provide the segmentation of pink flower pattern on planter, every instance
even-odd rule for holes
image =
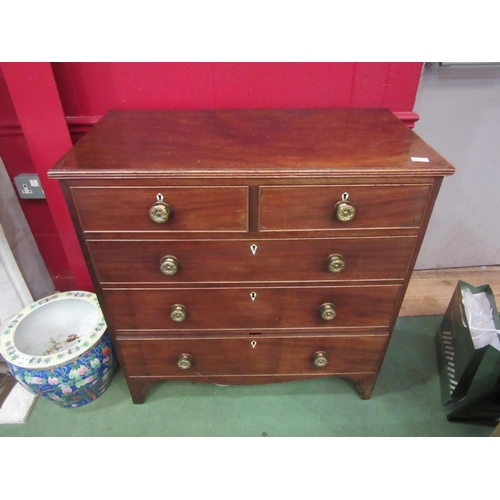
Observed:
[[[0,351],[17,381],[28,390],[39,397],[47,399],[62,407],[78,407],[92,402],[105,392],[112,380],[117,361],[106,324],[96,295],[89,292],[74,291],[70,292],[58,293],[40,300],[23,309],[9,324],[0,335]],[[77,344],[53,354],[36,355],[23,352],[16,347],[14,339],[17,330],[24,318],[41,306],[68,298],[73,299],[77,298],[92,304],[98,311],[98,319],[93,327]]]
[[[40,397],[47,397],[57,405],[68,408],[82,406],[93,401],[103,394],[110,385],[116,364],[116,359],[109,334],[107,331],[94,347],[71,363],[54,368],[45,368],[41,367],[31,369],[19,367],[8,364],[16,380],[29,391]]]

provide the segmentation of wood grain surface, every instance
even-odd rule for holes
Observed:
[[[387,328],[391,321],[396,299],[401,286],[388,285],[380,286],[313,287],[309,286],[223,287],[159,289],[136,288],[132,289],[104,289],[104,297],[114,319],[116,330],[156,330],[165,333],[172,330],[218,332],[225,329],[233,330],[238,329],[246,332],[275,329],[319,329],[373,327]],[[177,323],[170,319],[170,308],[176,304],[184,305],[188,313],[185,321]],[[333,303],[338,314],[335,319],[328,321],[321,320],[319,309],[323,303]],[[250,297],[252,293],[256,294],[255,300]]]
[[[353,379],[363,399],[370,396],[444,175],[452,175],[454,168],[391,113],[380,109],[294,109],[284,110],[111,111],[51,170],[50,178],[60,179],[134,403],[143,403],[148,385],[168,379],[207,381],[210,377],[229,383],[268,383],[312,377],[338,375]],[[171,216],[165,224],[156,224],[149,219],[149,210],[159,193],[171,208]],[[348,223],[335,220],[335,207],[345,192],[357,213]],[[327,271],[327,260],[330,254],[341,254],[346,267],[339,275]],[[172,254],[178,263],[177,273],[169,277],[160,271],[161,259]],[[193,367],[182,371],[177,365],[177,357],[183,353],[193,356]],[[311,360],[317,350],[326,352],[328,367],[318,369]],[[333,304],[337,315],[330,322],[320,317],[323,304]],[[172,306],[185,310],[185,320],[176,323],[171,316]]]
[[[206,338],[175,340],[148,339],[140,340],[121,338],[118,342],[128,360],[128,368],[131,375],[138,376],[187,376],[199,373],[206,376],[217,375],[263,375],[275,373],[284,374],[324,374],[357,372],[374,373],[378,368],[384,348],[388,340],[387,334],[346,337],[328,337],[258,338],[252,347],[253,337],[216,339]],[[191,355],[193,360],[192,368],[182,369],[177,366],[178,356],[184,353]],[[315,352],[327,352],[327,365],[321,368],[314,365],[312,359]]]
[[[416,237],[406,237],[354,238],[308,238],[272,239],[212,240],[208,239],[178,240],[86,240],[100,283],[155,283],[170,285],[185,283],[290,282],[328,281],[333,283],[347,281],[394,280],[402,281],[406,275],[408,262],[416,242]],[[175,256],[179,263],[176,275],[165,275],[160,270],[160,260],[167,255]],[[345,266],[341,272],[328,272],[327,259],[332,254],[342,255]],[[252,245],[256,245],[255,254],[251,250]]]
[[[132,177],[138,178],[154,174],[190,177],[216,177],[232,172],[232,176],[250,177],[275,172],[281,175],[330,176],[340,177],[374,175],[451,175],[454,170],[452,166],[387,109],[343,109],[191,110],[151,110],[109,111],[48,174],[52,178],[74,178],[85,174],[86,178],[107,176],[117,178]],[[428,158],[423,162],[415,162],[411,158]]]
[[[413,271],[399,315],[400,316],[411,316],[444,315],[459,280],[464,281],[473,286],[478,286],[486,284],[490,285],[495,296],[496,303],[500,305],[500,266],[487,266],[481,267],[423,270]]]

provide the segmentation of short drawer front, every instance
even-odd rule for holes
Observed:
[[[383,357],[388,339],[388,335],[365,335],[367,336],[333,337],[260,338],[256,340],[250,338],[169,340],[163,339],[136,340],[118,337],[118,346],[126,360],[127,370],[130,376],[192,376],[197,374],[202,376],[219,375],[291,374],[368,373],[376,372]],[[187,368],[180,368],[178,364],[180,355],[189,355],[182,358],[189,360]],[[322,365],[326,361],[326,365],[317,367],[314,363],[315,355],[322,358]]]
[[[71,191],[78,212],[83,231],[111,231],[115,232],[148,231],[182,232],[201,231],[230,231],[245,232],[248,227],[248,187],[169,187],[159,186],[157,187],[73,187]],[[152,222],[148,212],[157,201],[157,194],[163,195],[163,200],[170,208],[170,215],[167,222],[163,223]]]
[[[87,242],[98,278],[102,283],[193,283],[271,281],[277,282],[294,281],[321,281],[403,279],[407,270],[409,259],[415,243],[416,237],[396,237],[390,238],[291,239],[287,240],[218,240],[151,240],[147,241],[91,240]],[[161,265],[169,255],[177,259],[176,274],[166,274],[161,271]],[[163,268],[168,272],[172,270]]]
[[[104,289],[105,300],[113,316],[114,327],[118,330],[179,330],[212,331],[251,329],[255,331],[277,328],[288,329],[366,327],[388,327],[400,287],[396,286],[324,287],[304,287],[272,287],[152,289]],[[334,304],[336,316],[333,320],[322,320],[320,307],[324,304]],[[184,306],[185,320],[178,322],[171,319],[171,310],[174,305]]]
[[[359,229],[394,228],[417,228],[421,225],[423,214],[433,186],[425,185],[349,185],[339,186],[263,186],[260,190],[260,217],[259,226],[261,231],[281,231]],[[355,209],[355,215],[351,220],[344,222],[337,220],[334,213],[337,203],[341,201],[344,193],[348,194],[347,201],[351,203]]]

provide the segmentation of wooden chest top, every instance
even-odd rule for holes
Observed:
[[[183,110],[109,111],[50,172],[50,178],[84,178],[187,177],[252,177],[299,176],[362,177],[368,175],[426,176],[449,175],[454,172],[454,168],[387,109],[258,109],[254,110]]]

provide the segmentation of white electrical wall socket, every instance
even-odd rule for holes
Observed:
[[[45,194],[39,179],[38,175],[30,173],[31,174],[21,174],[14,178],[15,184],[18,191],[20,198],[45,199]]]

